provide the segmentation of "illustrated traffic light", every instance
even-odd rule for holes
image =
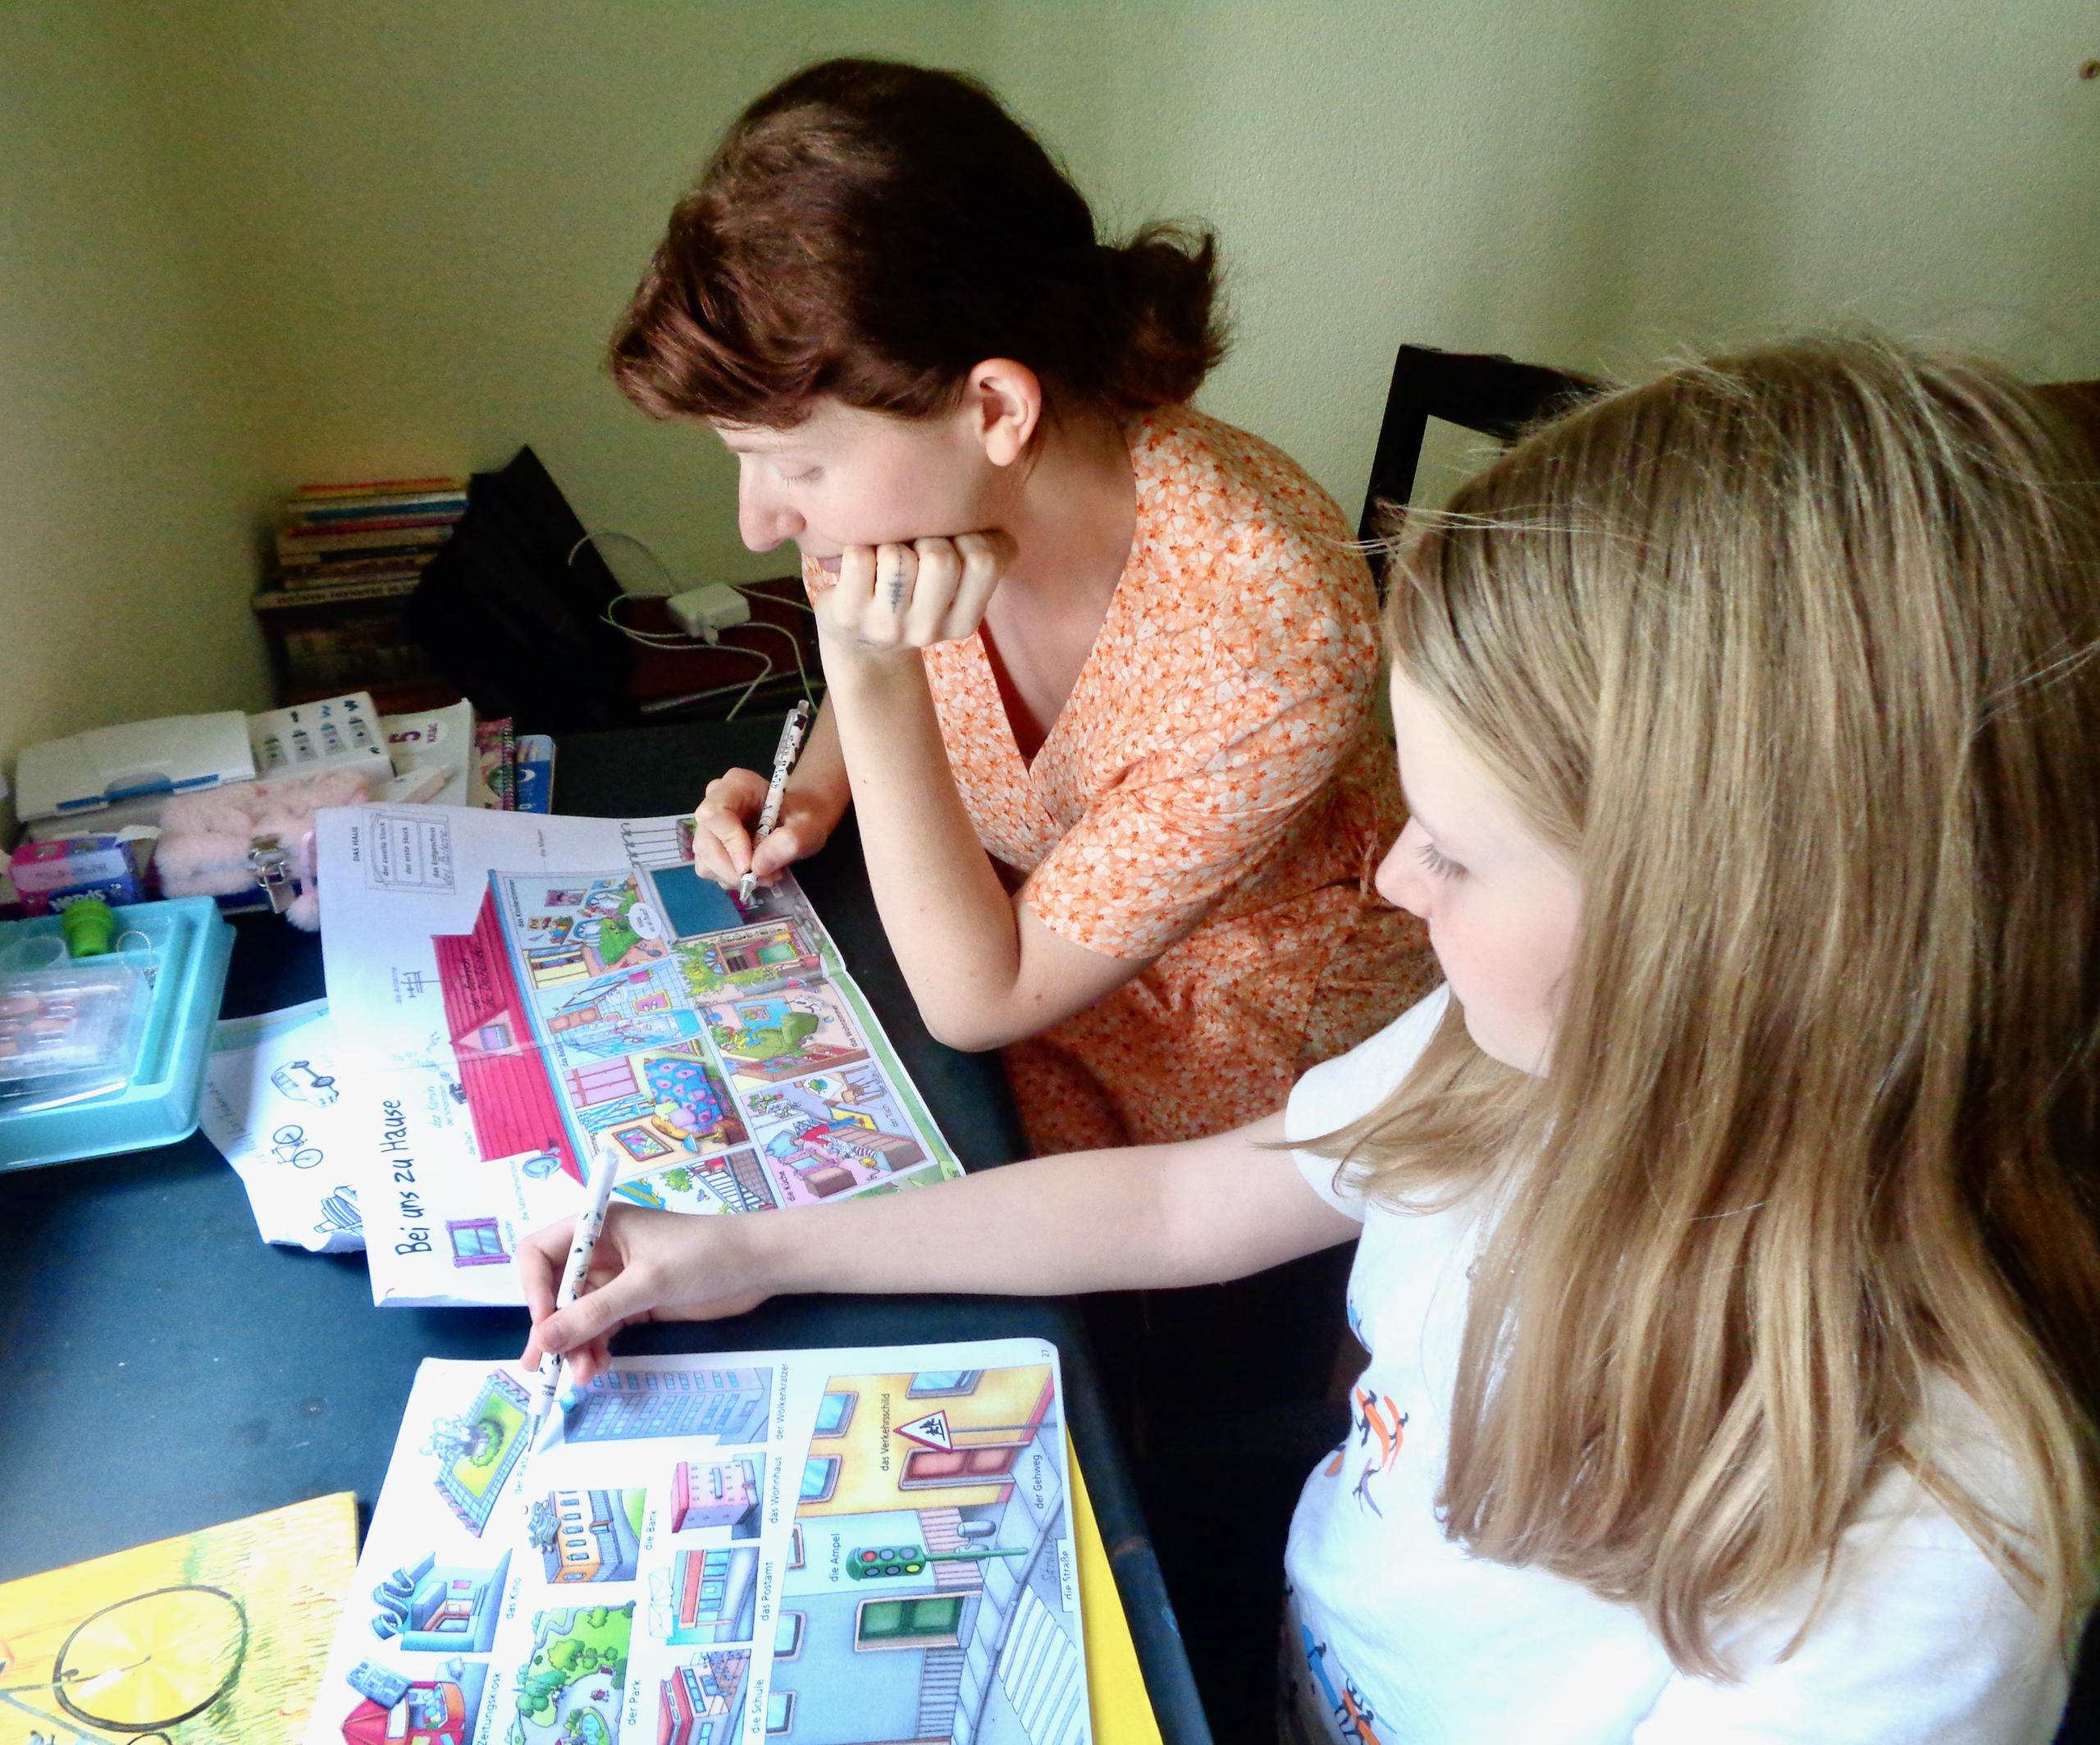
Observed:
[[[857,1548],[850,1554],[847,1565],[848,1578],[859,1580],[882,1578],[918,1575],[926,1570],[927,1556],[920,1546],[909,1545],[892,1547]]]
[[[897,1547],[856,1548],[847,1557],[847,1570],[850,1578],[859,1580],[921,1574],[932,1561],[979,1561],[998,1556],[1016,1557],[1026,1555],[1022,1548],[993,1546],[944,1553],[929,1553],[919,1546],[908,1545]]]

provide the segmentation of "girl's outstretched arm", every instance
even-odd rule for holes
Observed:
[[[598,1247],[588,1293],[555,1316],[552,1304],[574,1221],[550,1226],[521,1244],[518,1261],[535,1326],[523,1360],[536,1364],[544,1350],[567,1351],[581,1382],[603,1368],[610,1333],[637,1319],[710,1319],[744,1312],[776,1293],[890,1293],[927,1290],[1025,1295],[1221,1281],[1354,1238],[1362,1227],[1330,1208],[1307,1185],[1288,1150],[1270,1148],[1284,1137],[1281,1112],[1235,1132],[1176,1144],[1076,1153],[1014,1164],[932,1187],[797,1209],[787,1216],[698,1217],[615,1206]]]

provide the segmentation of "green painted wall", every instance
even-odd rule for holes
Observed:
[[[150,45],[136,33],[137,10],[122,0],[66,0],[66,4],[0,6],[0,758],[40,738],[179,710],[265,705],[267,682],[245,602],[256,573],[246,505],[253,436],[243,421],[249,360],[223,350],[185,208],[181,161],[161,126]]]
[[[2100,53],[2100,16],[2087,0],[2008,0],[1984,13],[1956,0],[1577,0],[1549,7],[1509,0],[1346,5],[1184,3],[1001,8],[990,53],[993,73],[1015,103],[1065,145],[1074,170],[1128,222],[1153,212],[1203,214],[1221,230],[1233,270],[1241,345],[1205,395],[1210,409],[1282,443],[1356,511],[1396,343],[1404,340],[1606,370],[1633,368],[1659,354],[1854,318],[1989,348],[2045,375],[2100,375],[2100,83],[2078,78],[2081,62]]]
[[[0,381],[11,434],[0,473],[0,755],[40,734],[153,709],[260,701],[258,660],[241,614],[253,528],[296,478],[490,466],[532,441],[590,524],[644,537],[684,584],[778,572],[735,542],[732,474],[705,432],[652,425],[620,401],[598,369],[598,349],[678,194],[736,106],[789,67],[825,53],[892,53],[979,71],[1049,138],[1115,226],[1162,215],[1208,218],[1223,237],[1240,341],[1205,403],[1295,452],[1353,510],[1360,493],[1394,345],[1404,338],[1593,367],[1849,317],[1992,347],[2038,375],[2100,375],[2100,83],[2076,77],[2100,39],[2089,0],[2003,0],[1987,21],[1950,0],[1578,0],[1565,6],[1151,0],[1138,4],[780,0],[168,0],[0,3]],[[76,681],[84,651],[145,684],[135,697]],[[89,608],[86,633],[51,622],[54,599]],[[633,586],[662,587],[633,554],[613,550]]]

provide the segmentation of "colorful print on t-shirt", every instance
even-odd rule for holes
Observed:
[[[1384,1745],[1375,1727],[1376,1715],[1327,1644],[1317,1642],[1311,1630],[1300,1624],[1299,1632],[1308,1670],[1329,1708],[1342,1739],[1354,1745]]]
[[[1352,1396],[1352,1431],[1332,1454],[1322,1475],[1331,1478],[1340,1477],[1349,1459],[1353,1444],[1364,1454],[1353,1494],[1360,1506],[1382,1518],[1383,1512],[1372,1491],[1372,1481],[1392,1469],[1401,1451],[1408,1418],[1390,1397],[1359,1386]]]

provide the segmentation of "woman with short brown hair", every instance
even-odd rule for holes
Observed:
[[[1296,1074],[1375,1031],[1431,981],[1422,930],[1371,888],[1380,843],[1399,827],[1399,797],[1372,715],[1379,662],[1373,588],[1336,505],[1285,455],[1186,404],[1223,350],[1212,238],[1153,226],[1120,246],[1100,242],[1086,201],[987,89],[961,75],[850,59],[808,67],[751,104],[682,201],[611,346],[615,379],[646,411],[709,422],[739,458],[742,535],[755,550],[797,541],[815,608],[829,696],[771,837],[751,839],[765,783],[744,770],[712,783],[699,812],[699,867],[724,882],[774,872],[819,847],[851,801],[883,926],[930,1030],[960,1048],[1004,1048],[1031,1144],[1039,1152],[1180,1139],[1224,1130],[1281,1108]]]

